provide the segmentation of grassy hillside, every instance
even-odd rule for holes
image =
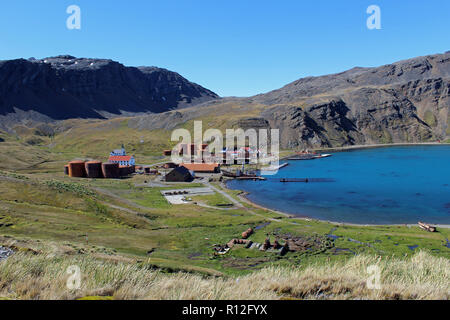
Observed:
[[[117,257],[106,257],[99,254],[76,254],[72,248],[58,247],[59,251],[36,253],[24,252],[13,255],[6,261],[0,264],[0,298],[5,299],[190,299],[210,299],[214,300],[227,299],[252,299],[257,300],[282,299],[449,299],[450,263],[448,259],[438,258],[424,252],[420,252],[406,259],[388,257],[378,258],[374,256],[360,255],[344,261],[333,264],[318,263],[306,267],[301,265],[289,268],[270,267],[242,277],[213,277],[181,272],[168,274],[162,271],[155,271],[149,261],[138,262]],[[368,267],[374,265],[381,270],[380,289],[371,289],[367,288]],[[80,271],[80,287],[76,289],[67,289],[69,266],[78,266]]]
[[[106,121],[73,120],[61,133],[49,134],[21,128],[16,135],[1,133],[0,148],[0,245],[12,247],[16,253],[0,264],[0,296],[11,298],[77,298],[90,295],[113,296],[117,298],[269,298],[313,298],[318,290],[328,298],[349,298],[353,297],[396,298],[385,293],[370,292],[362,288],[362,269],[352,275],[344,271],[380,258],[389,266],[403,271],[387,274],[385,279],[400,298],[446,298],[441,282],[449,277],[438,268],[435,275],[426,273],[433,269],[424,269],[425,280],[431,281],[436,291],[423,286],[423,282],[401,282],[406,277],[413,277],[416,270],[410,270],[412,256],[423,250],[415,259],[433,261],[441,266],[448,264],[450,253],[447,242],[450,237],[450,230],[441,228],[435,233],[424,232],[416,226],[373,226],[369,227],[334,224],[312,220],[295,219],[253,206],[240,198],[238,191],[225,190],[220,183],[212,183],[241,203],[243,207],[228,207],[230,200],[219,194],[193,197],[198,204],[170,205],[160,193],[162,189],[184,188],[185,184],[160,187],[142,186],[150,177],[139,176],[116,180],[71,179],[63,174],[63,165],[74,158],[94,158],[105,161],[110,150],[124,143],[129,153],[135,153],[139,164],[162,162],[161,150],[170,146],[168,131],[130,129],[125,118]],[[319,243],[314,249],[288,253],[284,257],[274,252],[248,249],[239,244],[224,255],[214,255],[214,247],[239,237],[249,227],[258,228],[249,239],[262,244],[268,235],[273,239],[288,235]],[[62,288],[66,271],[58,268],[79,262],[86,271],[86,286],[80,292],[69,292]],[[226,119],[218,112],[217,117],[203,118],[213,126],[228,121],[227,126],[235,123],[236,119]],[[186,290],[183,296],[179,290],[188,283],[198,286],[198,291]],[[53,271],[59,281],[48,285],[48,277]],[[149,286],[174,287],[169,290],[151,291]],[[235,287],[230,286],[236,277],[246,280]],[[125,283],[112,281],[111,274],[124,279]],[[251,115],[253,109],[246,109],[241,114]],[[181,126],[188,128],[192,126],[191,120]],[[233,297],[232,292],[242,292],[240,297]],[[207,293],[206,285],[217,289]],[[194,183],[188,187],[200,187],[204,184]],[[246,284],[253,289],[243,293]],[[258,287],[252,284],[259,279]],[[223,287],[231,288],[220,293]],[[327,274],[337,274],[330,279]],[[103,274],[100,269],[110,270]],[[296,273],[288,272],[294,267]]]
[[[415,250],[408,247],[418,245],[417,250],[424,249],[438,256],[450,258],[450,250],[444,246],[450,234],[449,229],[440,229],[438,233],[427,233],[417,227],[397,226],[380,226],[366,227],[338,225],[312,220],[293,219],[246,204],[243,208],[224,209],[216,206],[228,202],[218,195],[195,199],[209,205],[205,207],[193,204],[185,205],[169,205],[160,193],[163,188],[153,187],[138,187],[146,177],[135,177],[131,179],[113,180],[71,179],[61,173],[55,174],[40,173],[21,175],[1,171],[0,202],[0,234],[18,239],[41,240],[57,240],[75,247],[84,246],[101,247],[125,256],[140,259],[151,257],[154,264],[160,267],[187,270],[196,270],[212,274],[243,274],[268,266],[285,266],[312,263],[316,261],[341,261],[360,253],[386,256],[391,255],[400,257],[413,254]],[[215,256],[213,249],[214,244],[224,244],[250,227],[260,227],[250,239],[261,244],[268,234],[273,238],[289,234],[305,238],[318,237],[328,243],[321,249],[288,254],[282,257],[275,253],[251,250],[238,246],[225,256]],[[172,185],[165,188],[185,187],[185,185]],[[229,193],[236,198],[236,192]]]
[[[60,170],[63,162],[78,158],[88,158],[106,161],[111,150],[116,149],[123,144],[129,154],[135,154],[138,163],[149,164],[163,161],[162,150],[172,148],[177,142],[170,141],[171,130],[156,128],[147,128],[145,123],[129,123],[133,118],[117,118],[108,120],[95,120],[73,119],[47,125],[41,125],[34,128],[29,128],[21,125],[14,127],[14,133],[7,134],[0,132],[0,169],[34,172],[42,171],[53,172]],[[211,128],[221,129],[225,134],[225,129],[236,127],[238,119],[257,116],[263,107],[261,105],[253,104],[243,106],[227,102],[206,109],[188,108],[177,111],[182,119],[174,128],[185,128],[192,131],[194,119],[203,121],[204,130]],[[156,127],[163,122],[172,122],[164,118],[160,123],[155,123]]]

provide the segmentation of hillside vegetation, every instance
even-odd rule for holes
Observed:
[[[174,184],[165,186],[148,184],[153,178],[146,176],[135,176],[117,180],[69,178],[63,174],[63,164],[76,158],[106,160],[111,150],[124,144],[128,152],[136,155],[137,164],[159,163],[168,160],[161,155],[161,150],[172,147],[175,142],[170,142],[170,130],[176,127],[192,129],[194,118],[203,120],[204,128],[215,127],[222,129],[256,123],[264,127],[264,120],[247,120],[255,117],[266,108],[258,104],[247,104],[243,107],[230,102],[221,102],[211,109],[186,109],[158,115],[100,120],[67,119],[52,126],[27,127],[15,126],[15,133],[0,132],[0,246],[11,248],[15,254],[0,262],[0,297],[11,299],[68,299],[98,297],[121,299],[145,298],[152,299],[342,299],[364,298],[385,299],[448,299],[448,274],[450,229],[439,227],[437,233],[428,233],[415,226],[357,226],[294,218],[254,206],[241,198],[239,192],[225,189],[220,182],[212,182],[213,187],[223,190],[243,207],[223,207],[231,201],[221,194],[194,197],[198,204],[170,205],[160,193],[166,189],[186,188],[186,184]],[[214,248],[240,236],[250,226],[257,230],[249,239],[262,244],[267,237],[298,237],[309,243],[320,243],[311,250],[290,252],[283,256],[275,252],[247,249],[238,244],[224,256],[215,254]],[[367,275],[366,267],[377,262],[382,269],[382,290],[368,290],[365,286]],[[71,265],[79,265],[83,275],[82,288],[76,291],[66,290],[67,268]],[[194,183],[188,187],[203,187],[203,183]]]
[[[436,256],[450,258],[450,250],[445,246],[450,236],[450,229],[440,228],[438,233],[427,233],[414,226],[357,226],[336,224],[312,220],[295,219],[242,202],[243,207],[225,208],[219,206],[230,201],[218,194],[195,198],[208,206],[192,205],[170,205],[161,194],[160,190],[187,187],[182,184],[163,187],[146,187],[141,184],[150,177],[137,176],[127,179],[112,180],[96,179],[70,179],[61,172],[53,173],[39,171],[32,173],[18,173],[0,170],[0,235],[19,241],[29,241],[56,240],[80,252],[87,251],[112,254],[143,261],[151,257],[153,267],[197,272],[215,275],[241,275],[272,266],[285,267],[315,263],[344,261],[358,254],[381,256],[393,255],[398,258],[409,256],[418,250],[423,249]],[[308,241],[316,239],[322,244],[311,251],[292,252],[282,257],[277,253],[246,249],[239,245],[225,255],[220,256],[214,255],[213,247],[239,237],[250,226],[258,229],[249,239],[262,244],[268,234],[273,241],[276,236],[290,235],[300,237]],[[223,190],[240,202],[238,191]],[[189,186],[194,187],[204,186],[197,183]],[[215,183],[216,188],[222,189],[221,184]]]
[[[89,254],[75,255],[68,249],[63,253],[52,252],[35,254],[25,252],[16,254],[0,264],[0,298],[7,299],[193,299],[251,299],[255,300],[282,299],[448,299],[450,295],[450,263],[448,259],[435,257],[425,252],[419,252],[407,259],[358,255],[346,261],[332,264],[315,264],[305,267],[301,265],[289,268],[271,267],[240,277],[211,277],[181,272],[169,274],[159,271],[154,271],[149,261],[139,262],[116,259],[95,258]],[[380,289],[371,289],[367,288],[368,266],[377,265],[381,269]],[[76,289],[68,289],[67,285],[69,278],[67,271],[70,266],[80,267],[80,287]]]

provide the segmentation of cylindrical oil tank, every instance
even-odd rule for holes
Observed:
[[[86,162],[85,165],[86,173],[88,178],[101,178],[103,177],[102,170],[102,162],[96,161],[88,161],[90,162]]]
[[[83,161],[71,161],[73,162],[69,162],[69,176],[72,177],[86,177],[85,162]]]
[[[119,169],[119,174],[121,177],[128,176],[129,174],[129,167],[127,166],[120,166]]]
[[[103,163],[102,165],[102,169],[103,177],[108,179],[109,178],[119,178],[119,164],[115,163]]]
[[[69,174],[69,165],[65,165],[64,168],[64,174],[67,175]]]

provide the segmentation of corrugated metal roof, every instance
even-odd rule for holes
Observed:
[[[179,165],[182,166],[186,168],[195,172],[195,171],[210,172],[214,172],[217,167],[219,167],[219,164],[215,163],[183,163]]]
[[[110,156],[109,159],[109,161],[130,161],[132,157],[133,156]]]

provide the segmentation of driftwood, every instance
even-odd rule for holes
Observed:
[[[424,230],[430,232],[436,232],[436,227],[430,225],[426,223],[420,222],[418,222],[419,227]]]

